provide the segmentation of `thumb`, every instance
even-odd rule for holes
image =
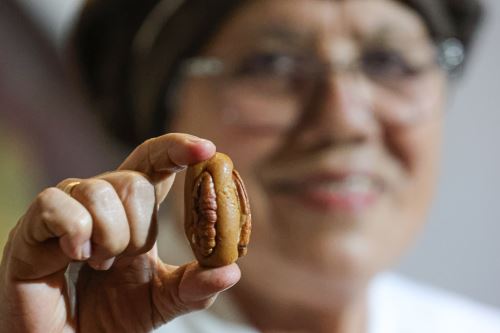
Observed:
[[[212,142],[191,135],[180,133],[170,133],[161,136],[149,139],[137,147],[135,149],[118,168],[120,170],[129,170],[141,172],[149,177],[157,189],[157,195],[158,203],[162,202],[169,190],[173,182],[175,173],[185,168],[189,165],[197,163],[208,159],[214,155],[216,148]]]
[[[161,324],[165,323],[179,316],[192,311],[206,309],[213,303],[219,293],[228,289],[237,283],[241,276],[240,268],[236,264],[215,268],[207,268],[201,267],[197,262],[193,262],[176,268],[176,267],[164,264],[158,271],[158,277],[157,285],[161,287],[153,295],[153,299],[156,310],[160,318]]]

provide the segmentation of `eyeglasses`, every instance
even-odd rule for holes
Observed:
[[[223,98],[224,104],[221,115],[226,121],[249,128],[268,128],[279,132],[293,127],[312,103],[316,102],[319,90],[331,75],[349,74],[352,80],[357,82],[366,81],[375,86],[377,90],[394,99],[403,101],[426,81],[421,79],[432,70],[442,69],[452,74],[464,62],[464,49],[460,41],[452,38],[425,50],[410,50],[400,51],[384,46],[365,48],[356,59],[347,61],[339,60],[322,61],[316,56],[298,52],[266,51],[253,52],[237,61],[230,61],[212,57],[194,57],[185,62],[182,68],[183,75],[196,78],[209,78],[217,87],[218,94]],[[420,116],[417,106],[387,110],[386,115],[392,123],[407,125],[415,122]]]

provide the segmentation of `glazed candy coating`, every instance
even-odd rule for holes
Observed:
[[[211,159],[189,167],[187,171],[185,183],[185,232],[192,249],[200,265],[207,267],[217,267],[231,264],[240,257],[246,254],[251,232],[251,215],[248,197],[242,180],[237,171],[233,169],[233,163],[227,155],[217,152]]]

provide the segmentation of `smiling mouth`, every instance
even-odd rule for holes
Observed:
[[[358,213],[367,209],[375,204],[382,193],[384,188],[383,183],[376,177],[370,174],[358,173],[348,173],[344,174],[318,174],[298,180],[289,181],[283,180],[275,182],[271,187],[271,191],[278,196],[291,199],[311,209],[327,212],[341,212]]]

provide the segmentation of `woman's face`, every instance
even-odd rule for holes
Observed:
[[[422,225],[431,199],[437,171],[441,136],[442,112],[446,86],[445,75],[436,64],[436,54],[422,19],[407,6],[391,0],[359,0],[337,1],[315,0],[261,0],[249,2],[237,10],[203,51],[201,56],[216,57],[224,62],[224,73],[219,75],[186,77],[180,88],[177,116],[170,130],[189,133],[214,141],[218,151],[229,154],[246,183],[252,205],[253,231],[248,255],[239,262],[243,272],[241,287],[282,299],[304,302],[320,299],[330,302],[357,291],[374,274],[393,262],[403,251]]]

